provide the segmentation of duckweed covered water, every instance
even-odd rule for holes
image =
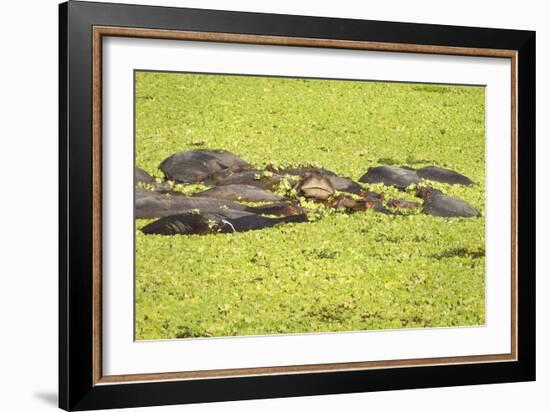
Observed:
[[[136,76],[136,165],[160,178],[159,163],[177,151],[199,149],[225,149],[261,168],[269,164],[316,164],[357,180],[369,167],[384,164],[415,167],[434,165],[451,168],[471,178],[476,184],[469,187],[435,184],[446,193],[464,199],[483,214],[479,219],[444,219],[407,211],[403,216],[384,215],[371,210],[354,214],[328,213],[314,222],[281,226],[251,232],[219,235],[147,236],[136,230],[136,339],[163,339],[198,337],[480,325],[485,323],[485,136],[484,91],[483,87],[404,84],[392,83],[138,72]],[[384,192],[386,200],[397,197],[415,200],[411,190],[405,193],[379,185],[363,185],[367,189]],[[185,194],[204,189],[202,185],[179,187]],[[138,229],[151,220],[139,220]]]

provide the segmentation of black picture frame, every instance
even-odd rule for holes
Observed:
[[[66,410],[84,410],[313,395],[525,381],[535,380],[535,32],[527,31],[282,15],[70,1],[59,6],[59,329],[59,406]],[[92,264],[93,257],[92,114],[92,39],[94,26],[103,26],[278,36],[473,48],[515,50],[517,54],[518,201],[517,206],[518,242],[517,317],[517,361],[476,363],[313,373],[301,373],[223,378],[126,383],[100,385],[94,384],[93,341],[93,287]]]

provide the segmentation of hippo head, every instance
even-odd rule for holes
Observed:
[[[439,195],[443,193],[439,190],[429,186],[425,187],[422,187],[418,188],[416,192],[416,196],[423,199],[428,199],[434,196],[435,195]]]
[[[325,176],[319,174],[311,173],[307,173],[304,177],[299,184],[299,193],[308,198],[311,198],[319,200],[325,200],[330,197],[334,193],[334,189],[329,179]]]

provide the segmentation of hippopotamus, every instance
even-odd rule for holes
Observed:
[[[360,182],[369,183],[381,183],[388,186],[394,186],[402,190],[411,185],[420,183],[421,180],[415,171],[409,168],[390,166],[376,166],[369,169],[359,180]]]
[[[142,189],[137,188],[135,198],[135,218],[139,219],[144,218],[153,218],[162,217],[190,212],[202,212],[223,213],[229,217],[237,217],[241,216],[243,212],[261,215],[270,215],[287,216],[305,213],[305,210],[295,202],[281,201],[260,206],[246,206],[235,202],[205,197],[190,197],[179,193],[163,194]]]
[[[435,166],[429,166],[417,170],[416,172],[418,176],[424,179],[429,180],[450,184],[471,185],[474,183],[471,179],[455,171],[448,169],[442,168]]]
[[[212,150],[199,149],[189,151],[179,152],[165,159],[159,166],[167,179],[173,180],[177,183],[192,183],[207,182],[208,184],[211,175],[227,172],[237,172],[247,170],[251,168],[247,162],[233,154],[227,151],[219,150]]]
[[[364,198],[356,199],[348,195],[340,195],[327,204],[328,206],[341,209],[352,212],[359,211],[363,211],[371,209],[384,213],[389,213],[382,203],[383,197],[368,196],[368,198]]]
[[[135,218],[151,218],[162,217],[197,210],[204,212],[216,212],[223,210],[229,213],[231,211],[246,211],[247,207],[234,202],[209,198],[189,197],[179,193],[165,194],[150,191],[143,189],[137,188],[135,194]]]
[[[323,175],[317,174],[309,174],[304,177],[298,184],[296,188],[298,195],[313,199],[320,200],[325,200],[329,198],[335,192],[331,182],[328,177]]]
[[[416,208],[420,206],[420,203],[413,201],[409,201],[404,199],[398,198],[400,199],[392,199],[388,201],[388,205],[394,208],[401,209],[412,209]]]
[[[365,190],[362,186],[350,179],[335,175],[327,175],[327,177],[331,183],[334,189],[341,192],[345,192],[359,195],[363,194]]]
[[[137,183],[151,184],[156,183],[155,178],[148,173],[142,169],[136,166],[134,175],[135,179],[135,185],[139,184]]]
[[[166,183],[160,183],[156,182],[155,178],[148,173],[142,169],[136,166],[134,176],[134,183],[136,187],[140,183],[148,185],[155,191],[160,192],[167,192],[171,191],[171,187]]]
[[[274,226],[283,223],[297,223],[308,222],[307,216],[303,214],[276,218],[270,218],[261,216],[251,213],[244,213],[238,217],[231,217],[223,213],[189,213],[170,216],[162,218],[145,226],[141,229],[143,233],[148,234],[167,235],[206,234],[229,233],[242,232],[261,229]]]
[[[443,217],[464,217],[468,218],[481,216],[479,212],[464,201],[455,197],[449,196],[444,194],[439,190],[429,187],[422,187],[417,192],[417,196],[424,199],[423,212],[429,215]]]
[[[267,201],[270,202],[283,200],[283,197],[251,185],[241,184],[231,184],[229,185],[224,185],[215,187],[195,194],[194,196],[214,198],[218,199],[236,201],[263,202]]]
[[[329,179],[334,190],[356,194],[360,195],[364,189],[361,185],[348,178],[339,176],[331,170],[320,167],[310,165],[285,168],[277,168],[272,165],[268,165],[266,169],[282,175],[290,175],[303,177],[308,175],[315,174],[325,176]]]

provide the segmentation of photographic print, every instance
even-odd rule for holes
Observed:
[[[139,71],[134,71],[135,103],[135,340],[364,331],[407,328],[435,328],[485,325],[485,88],[481,86],[197,73]]]
[[[59,7],[59,406],[67,410],[88,410],[497,383],[535,380],[535,326],[535,31],[453,26],[71,1]]]

